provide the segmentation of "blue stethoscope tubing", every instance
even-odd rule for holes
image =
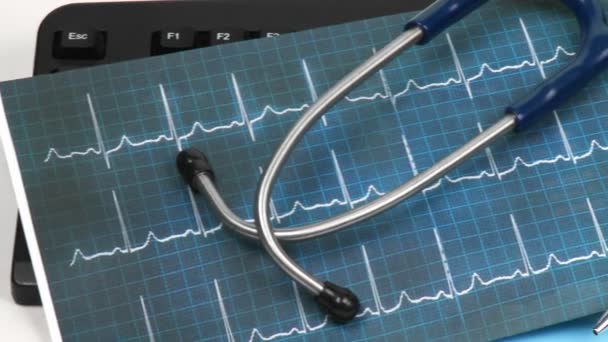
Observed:
[[[297,241],[330,233],[350,226],[387,210],[431,185],[450,171],[508,132],[523,130],[545,114],[550,113],[580,90],[596,75],[608,66],[608,29],[602,8],[598,0],[562,0],[563,4],[575,14],[581,30],[581,47],[575,59],[564,69],[544,82],[527,97],[506,108],[506,115],[492,126],[428,169],[385,195],[358,207],[320,222],[297,227],[275,230],[271,222],[270,196],[279,173],[295,147],[310,128],[334,105],[358,85],[406,49],[414,45],[422,45],[431,41],[449,27],[483,5],[488,0],[438,0],[407,23],[402,34],[347,75],[318,99],[299,119],[276,150],[257,187],[254,211],[255,223],[249,223],[235,215],[224,202],[214,183],[213,174],[209,161],[203,153],[191,147],[179,153],[177,160],[178,169],[193,190],[204,194],[227,226],[244,236],[259,240],[269,255],[296,282],[311,292],[322,309],[336,322],[348,322],[356,316],[360,309],[359,300],[353,292],[328,281],[323,282],[304,270],[285,253],[278,240]]]
[[[608,66],[608,28],[602,6],[598,0],[561,0],[575,15],[581,30],[580,48],[576,59],[560,72],[542,84],[529,96],[515,103],[506,110],[507,113],[515,113],[517,125],[516,129],[521,130],[526,128],[538,118],[556,109],[561,103],[575,94],[591,80],[595,75]],[[406,29],[421,28],[424,32],[424,37],[418,44],[424,44],[430,41],[446,29],[488,1],[486,0],[467,1],[457,0],[441,0],[435,2],[406,25]]]

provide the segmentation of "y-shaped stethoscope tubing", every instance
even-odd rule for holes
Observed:
[[[353,89],[404,50],[412,45],[427,43],[445,29],[485,3],[488,0],[438,0],[406,25],[406,31],[361,65],[347,75],[315,102],[294,125],[275,153],[270,163],[263,174],[257,189],[254,212],[256,224],[250,224],[237,217],[225,204],[213,183],[213,175],[206,157],[194,148],[183,151],[178,155],[178,167],[184,178],[196,190],[205,194],[228,227],[247,237],[253,238],[257,236],[270,256],[286,273],[316,296],[317,301],[334,321],[345,322],[354,318],[359,310],[359,300],[351,291],[329,282],[322,282],[305,271],[288,256],[279,244],[279,240],[300,240],[318,236],[344,228],[371,217],[394,206],[428,187],[463,162],[508,132],[525,128],[541,116],[554,110],[557,106],[571,97],[603,69],[608,66],[608,33],[601,6],[597,0],[561,0],[565,5],[575,13],[580,24],[583,43],[577,57],[569,66],[536,89],[531,95],[507,109],[504,117],[486,130],[424,172],[385,195],[363,205],[319,223],[274,231],[270,215],[270,197],[277,177],[292,151],[311,127],[334,105]]]

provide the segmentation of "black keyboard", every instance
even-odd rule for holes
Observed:
[[[286,33],[362,19],[422,9],[432,0],[203,0],[199,1],[166,1],[74,4],[59,8],[48,15],[41,24],[38,33],[34,71],[36,75],[63,71],[83,67],[110,63],[251,39],[269,38]],[[40,305],[40,300],[20,221],[18,221],[11,279],[13,297],[17,303],[27,305]]]

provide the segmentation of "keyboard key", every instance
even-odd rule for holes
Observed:
[[[281,31],[262,31],[261,34],[261,38],[269,38],[276,37],[289,32]]]
[[[186,28],[180,29],[167,29],[155,32],[152,39],[152,54],[155,55],[180,51],[191,49],[197,47],[196,33],[193,29]]]
[[[105,32],[90,30],[66,30],[56,32],[54,37],[53,52],[53,57],[60,59],[102,59],[105,57],[106,45],[106,36]]]
[[[210,41],[211,45],[215,45],[229,43],[244,40],[245,38],[245,31],[241,30],[229,29],[224,30],[213,31],[211,34]]]
[[[159,44],[161,48],[170,49],[180,49],[180,50],[192,48],[195,46],[195,32],[190,29],[182,29],[180,30],[166,30],[160,31],[160,39]]]

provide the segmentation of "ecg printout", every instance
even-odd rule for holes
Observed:
[[[256,181],[293,122],[329,86],[400,32],[410,13],[288,35],[0,84],[5,113],[4,137],[22,213],[29,209],[33,226],[26,217],[26,230],[35,236],[48,284],[40,283],[51,326],[67,341],[167,341],[222,340],[226,341],[325,340],[485,340],[499,338],[596,312],[608,307],[608,195],[608,77],[602,76],[578,97],[525,133],[509,135],[418,195],[386,213],[341,232],[305,242],[286,244],[287,251],[306,269],[322,278],[350,287],[363,301],[358,320],[340,327],[328,321],[307,293],[293,284],[255,242],[247,241],[224,229],[202,196],[191,193],[178,174],[174,161],[178,150],[192,145],[206,152],[215,170],[218,187],[229,205],[242,217],[251,218]],[[344,99],[309,132],[282,173],[271,201],[274,224],[285,227],[328,218],[390,191],[498,120],[507,106],[572,59],[577,49],[578,31],[575,18],[555,1],[493,1],[429,45],[405,53]]]

